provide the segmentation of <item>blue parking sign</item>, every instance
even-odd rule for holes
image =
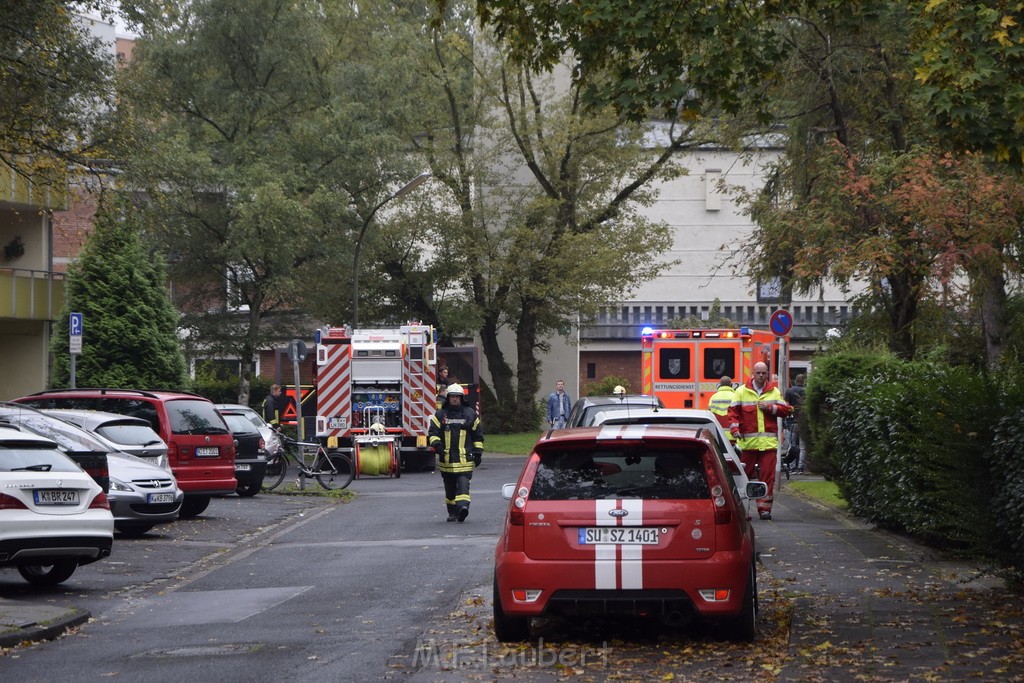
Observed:
[[[83,313],[70,313],[69,326],[69,330],[70,336],[81,336],[83,329]]]

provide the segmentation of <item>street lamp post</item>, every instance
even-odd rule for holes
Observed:
[[[358,325],[359,291],[359,268],[361,248],[365,234],[377,211],[389,202],[414,190],[432,176],[431,172],[424,172],[414,178],[405,185],[372,208],[362,225],[355,244],[353,264],[352,297],[352,328],[355,329]]]

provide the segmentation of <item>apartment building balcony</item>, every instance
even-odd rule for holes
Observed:
[[[0,267],[0,319],[29,321],[50,321],[56,319],[65,303],[65,285],[63,273],[49,271]]]
[[[580,339],[588,341],[639,340],[642,329],[647,326],[666,327],[672,322],[694,317],[704,320],[708,319],[713,305],[709,303],[668,305],[662,304],[644,304],[612,305],[602,307],[595,318],[581,322]],[[784,306],[744,303],[719,306],[719,314],[743,326],[767,329],[772,312],[783,306],[793,315],[794,323],[791,339],[795,342],[818,340],[824,338],[826,330],[834,327],[843,328],[855,314],[854,308],[845,303],[795,303]]]

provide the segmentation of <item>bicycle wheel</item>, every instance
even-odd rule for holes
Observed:
[[[262,482],[262,489],[268,491],[273,490],[281,484],[287,476],[288,464],[287,459],[283,454],[279,453],[269,457]]]
[[[321,452],[318,456],[314,469],[317,473],[315,478],[326,490],[343,489],[350,484],[354,477],[354,469],[351,461],[345,454],[338,452],[325,454]]]

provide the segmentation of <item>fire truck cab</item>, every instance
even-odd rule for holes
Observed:
[[[753,365],[762,361],[767,363],[772,374],[779,372],[779,358],[780,338],[770,332],[740,327],[731,329],[682,329],[666,330],[646,328],[641,333],[642,355],[642,393],[658,396],[667,408],[686,408],[707,409],[711,396],[718,390],[720,378],[726,375],[739,384],[750,378]]]

